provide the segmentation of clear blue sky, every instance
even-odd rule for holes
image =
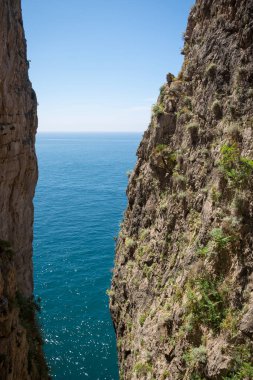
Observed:
[[[37,93],[39,105],[39,131],[84,131],[144,131],[150,121],[151,107],[157,98],[160,86],[165,82],[166,72],[171,72],[177,74],[180,69],[183,57],[180,53],[183,44],[182,35],[185,29],[189,11],[194,2],[194,0],[44,0],[22,0],[24,23],[28,45],[28,57],[31,61],[30,68],[30,78]]]

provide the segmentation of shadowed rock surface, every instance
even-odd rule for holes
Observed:
[[[183,53],[185,57],[182,69],[177,78],[171,74],[167,75],[167,83],[162,86],[157,103],[154,107],[151,123],[143,138],[137,153],[138,160],[128,186],[128,205],[117,243],[116,258],[110,296],[110,308],[116,331],[121,379],[171,379],[215,379],[253,379],[252,345],[253,327],[253,192],[253,0],[197,0],[190,14],[186,31]]]
[[[46,366],[41,348],[42,344],[39,328],[36,321],[35,313],[37,306],[32,298],[33,284],[32,251],[33,225],[33,199],[35,187],[37,180],[37,163],[34,144],[37,125],[37,104],[36,97],[28,77],[28,69],[29,65],[26,54],[26,43],[23,28],[20,0],[1,0],[0,5],[0,68],[0,210],[0,380],[11,379],[48,379]]]

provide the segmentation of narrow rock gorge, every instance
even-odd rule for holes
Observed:
[[[130,177],[127,193],[128,205],[117,243],[115,266],[110,294],[110,308],[116,331],[120,372],[120,379],[128,380],[143,379],[175,380],[180,379],[218,379],[253,380],[253,221],[253,0],[197,0],[190,13],[188,24],[184,37],[184,63],[178,77],[168,73],[166,82],[161,88],[157,103],[153,108],[151,123],[144,135],[137,154],[138,158],[136,166]]]
[[[29,63],[27,59],[26,48],[22,19],[20,0],[0,0],[0,37],[1,41],[0,50],[0,165],[0,294],[0,379],[22,380],[29,379],[47,379],[47,368],[43,357],[40,330],[36,320],[36,310],[38,306],[34,301],[32,294],[33,290],[32,246],[33,232],[33,199],[35,187],[37,180],[37,163],[35,151],[35,137],[37,126],[37,100],[28,77]]]

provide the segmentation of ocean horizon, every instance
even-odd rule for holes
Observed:
[[[109,311],[106,291],[110,285],[114,257],[115,241],[127,202],[125,193],[128,179],[126,173],[134,167],[136,160],[136,151],[141,138],[141,133],[89,133],[50,133],[40,132],[37,136],[36,146],[39,165],[39,178],[34,202],[35,208],[34,237],[34,269],[35,295],[42,298],[42,309],[39,317],[45,341],[45,353],[53,378],[61,380],[87,379],[98,380],[118,380],[118,371],[115,335]]]

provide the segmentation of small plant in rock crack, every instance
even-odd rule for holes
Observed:
[[[176,167],[177,157],[177,153],[172,151],[170,151],[168,150],[168,146],[164,144],[158,144],[153,150],[152,154],[155,159],[155,160],[160,159],[162,162],[164,167],[165,167],[170,170],[174,169],[175,165]]]
[[[158,117],[159,116],[165,113],[165,106],[161,103],[156,103],[155,105],[154,103],[152,110],[154,115]]]
[[[211,189],[210,193],[212,201],[215,203],[219,203],[222,197],[222,193],[218,191],[216,187],[214,185]]]
[[[129,237],[128,236],[125,240],[125,245],[127,249],[130,249],[134,247],[135,245],[135,240]]]
[[[143,326],[148,316],[148,315],[149,314],[145,313],[141,315],[139,319],[139,322],[141,326]]]
[[[158,154],[163,152],[168,146],[165,144],[158,144],[157,146],[156,144],[155,151],[157,154]]]
[[[207,245],[208,246],[197,247],[197,252],[196,250],[197,255],[201,257],[205,257],[208,256],[211,251],[210,250],[209,246]]]

